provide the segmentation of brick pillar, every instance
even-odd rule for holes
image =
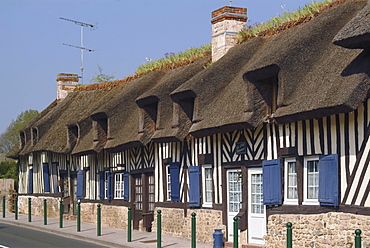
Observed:
[[[225,54],[226,54],[228,50],[236,44],[238,36],[237,33],[246,27],[247,15],[247,9],[238,7],[226,6],[212,12],[212,21],[211,19],[212,27],[212,61],[215,62]]]
[[[77,86],[79,79],[77,74],[73,74],[61,73],[57,75],[57,80],[56,78],[57,84],[57,100],[62,100],[67,96],[69,92],[73,91],[76,86]]]

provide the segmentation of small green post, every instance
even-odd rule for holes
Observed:
[[[28,201],[28,222],[31,222],[31,199],[29,196]]]
[[[101,206],[99,203],[97,206],[97,236],[101,236]]]
[[[356,229],[355,232],[355,248],[361,248],[361,235],[362,231],[360,229]]]
[[[59,206],[60,211],[58,212],[60,212],[59,217],[59,228],[63,228],[63,202],[62,200],[58,201],[60,202],[60,208]]]
[[[15,199],[14,208],[15,206],[15,220],[18,220],[18,196],[16,196]]]
[[[80,207],[81,202],[79,200],[77,203],[77,232],[80,232],[81,230],[81,217],[80,215],[81,211],[80,213],[81,209],[81,205]]]
[[[130,207],[128,207],[128,229],[127,242],[132,242],[132,208]]]
[[[239,239],[238,234],[238,219],[240,219],[236,216],[232,219],[234,220],[233,225],[233,248],[238,248],[238,243]]]
[[[6,203],[5,205],[5,198],[7,197],[3,196],[2,203],[3,214],[3,218],[5,218],[5,213],[6,209],[5,211],[6,206],[5,208]]]
[[[191,215],[192,216],[191,227],[191,236],[192,234],[191,246],[192,248],[196,248],[196,213],[193,212]]]
[[[44,199],[44,225],[47,225],[47,199]]]
[[[161,210],[157,210],[157,214],[158,212],[157,217],[157,248],[161,248],[162,239],[161,232]]]
[[[286,243],[287,241],[286,246],[288,248],[292,248],[292,224],[293,223],[289,222],[286,225],[287,229],[286,240],[287,240]]]

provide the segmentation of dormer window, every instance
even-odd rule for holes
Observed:
[[[38,129],[36,128],[32,128],[32,133],[31,131],[32,137],[32,145],[35,145],[38,141]]]
[[[180,120],[184,117],[191,121],[191,122],[195,122],[196,120],[196,116],[195,118],[197,107],[197,103],[196,94],[192,91],[190,90],[182,92],[173,94],[171,97],[174,102],[174,112],[173,125],[174,127],[179,126],[180,122]]]
[[[266,103],[268,107],[268,114],[271,114],[275,112],[277,108],[278,85],[278,79],[277,75],[261,80],[257,81],[257,83],[261,88],[265,89],[261,94]]]
[[[278,107],[277,101],[278,103],[278,75],[280,68],[275,64],[252,71],[248,72],[244,75],[244,79],[254,84],[257,91],[266,104],[267,110],[267,114],[270,115],[274,113]]]
[[[100,141],[104,142],[107,140],[108,130],[108,119],[106,114],[104,113],[98,113],[91,116],[91,117],[93,121],[94,139],[94,141]]]
[[[74,147],[76,144],[79,137],[79,129],[77,125],[71,125],[69,126],[68,127],[68,144],[70,147]]]
[[[26,135],[24,131],[21,131],[20,134],[20,144],[21,148],[24,148],[26,143]]]
[[[155,96],[151,96],[136,100],[137,105],[141,108],[139,124],[139,132],[144,132],[144,130],[149,128],[150,129],[155,130],[159,128],[159,98]]]

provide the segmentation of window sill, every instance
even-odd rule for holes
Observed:
[[[211,203],[205,203],[201,206],[204,208],[213,208],[213,204]]]
[[[302,205],[319,205],[319,204],[318,200],[307,200],[303,202],[302,201]]]
[[[298,200],[286,200],[282,203],[285,205],[298,205]]]

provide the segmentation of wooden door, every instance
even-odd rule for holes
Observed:
[[[139,229],[139,224],[142,219],[143,221],[143,228],[147,231],[151,231],[152,223],[154,219],[154,194],[155,196],[154,188],[155,190],[154,183],[154,177],[153,173],[141,173],[133,175],[133,192],[134,208],[133,225],[134,229]]]

